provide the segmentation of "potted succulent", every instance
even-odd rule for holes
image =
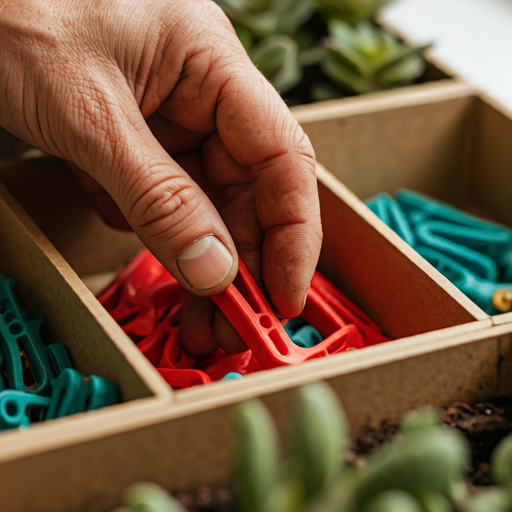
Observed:
[[[216,0],[231,20],[240,39],[254,63],[273,84],[287,102],[291,105],[389,89],[412,83],[423,75],[426,68],[426,62],[422,54],[426,47],[408,45],[375,22],[378,12],[391,0]]]
[[[236,410],[237,443],[234,477],[237,493],[238,511],[247,512],[484,512],[512,510],[512,434],[503,439],[494,451],[491,460],[491,472],[496,486],[476,493],[469,493],[463,477],[470,460],[470,450],[467,440],[455,429],[442,425],[439,409],[427,406],[409,413],[400,425],[400,433],[368,457],[365,464],[349,463],[348,451],[350,439],[344,413],[335,394],[326,384],[316,383],[297,389],[285,460],[282,456],[275,427],[269,412],[261,402],[256,400],[240,404]],[[125,507],[116,511],[186,512],[182,505],[160,488],[152,484],[143,483],[130,487],[125,496]]]

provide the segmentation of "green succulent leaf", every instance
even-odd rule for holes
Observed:
[[[425,491],[439,493],[447,496],[451,490],[451,483],[462,477],[469,462],[469,450],[467,442],[457,431],[444,427],[417,428],[409,432],[402,438],[390,444],[370,458],[368,466],[361,471],[359,484],[355,494],[358,503],[363,504],[375,495],[390,488],[400,489],[410,493],[417,497],[424,496]]]
[[[280,461],[277,434],[271,416],[262,402],[258,400],[252,400],[238,405],[235,409],[236,440],[237,444],[234,477],[238,493],[238,501],[242,512],[269,512],[266,508],[267,501],[274,489],[280,482]]]
[[[363,21],[374,21],[381,9],[394,0],[316,0],[317,6],[330,18],[335,17],[353,25]]]
[[[495,483],[512,489],[512,434],[510,434],[503,439],[502,439],[495,449],[491,457],[490,464],[491,475]]]
[[[126,491],[124,499],[125,505],[133,512],[186,512],[179,502],[173,498],[164,490],[155,484],[143,482],[131,486]]]
[[[405,433],[421,428],[434,427],[438,426],[442,424],[440,411],[437,407],[428,405],[430,406],[425,406],[412,411],[405,415],[401,425],[402,431]]]
[[[217,4],[220,5],[233,24],[238,24],[243,26],[252,32],[255,37],[262,38],[273,35],[286,34],[295,34],[298,29],[311,17],[315,10],[313,0],[216,0]]]
[[[349,442],[347,422],[344,413],[337,396],[327,384],[320,382],[304,386],[297,390],[293,414],[292,429],[290,433],[289,459],[289,471],[292,482],[295,482],[296,487],[304,492],[305,498],[309,499],[325,490],[340,474],[342,467],[342,458]]]
[[[296,42],[288,36],[273,36],[266,39],[256,46],[251,49],[249,56],[258,69],[264,74],[281,93],[283,93],[294,87],[300,80],[302,76],[302,68],[298,60],[298,46]]]
[[[357,476],[357,472],[352,468],[348,468],[343,471],[340,476],[331,483],[323,492],[309,500],[301,511],[302,512],[356,512],[356,505],[354,499],[354,492]]]
[[[390,489],[379,494],[369,501],[367,505],[362,510],[362,512],[424,512],[417,500],[412,495],[401,490],[394,489]]]
[[[510,492],[508,489],[500,488],[492,488],[490,489],[481,491],[477,494],[471,497],[467,502],[463,510],[466,512],[510,512],[512,509],[512,497]]]
[[[322,45],[314,45],[304,50],[299,52],[299,61],[301,65],[305,66],[309,66],[318,64],[324,60],[326,56],[326,48]]]
[[[425,68],[425,62],[421,54],[426,47],[409,46],[402,43],[389,32],[365,22],[359,23],[355,28],[339,20],[329,22],[329,36],[324,42],[327,51],[321,66],[325,74],[338,84],[353,92],[360,93],[382,90],[405,83],[421,75]]]
[[[324,83],[317,83],[312,86],[310,92],[311,99],[314,101],[323,101],[330,100],[338,98],[340,94],[337,88],[330,84]]]
[[[418,501],[421,503],[423,512],[454,512],[454,509],[449,499],[444,495],[438,492],[426,490],[418,492]]]
[[[403,83],[412,80],[411,77],[421,76],[425,69],[426,65],[424,60],[415,56],[414,56],[393,66],[378,74],[378,80],[380,84],[386,88],[391,87],[397,83]]]
[[[247,53],[250,52],[254,44],[254,38],[252,32],[245,27],[241,25],[234,23],[234,27],[238,37]]]

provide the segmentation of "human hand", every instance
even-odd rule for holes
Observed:
[[[181,329],[183,346],[194,356],[206,355],[215,349],[215,340],[229,353],[245,348],[221,312],[205,297],[223,291],[237,275],[239,253],[260,286],[264,286],[277,314],[287,319],[300,314],[318,258],[322,236],[315,176],[315,156],[309,141],[274,89],[253,66],[223,12],[210,0],[156,0],[149,2],[122,0],[0,0],[0,87],[4,95],[0,107],[0,124],[13,134],[48,153],[66,159],[84,172],[78,175],[101,214],[117,228],[127,223],[173,276],[191,292],[184,305]]]

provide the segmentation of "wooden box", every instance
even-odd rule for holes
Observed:
[[[357,196],[364,200],[382,191],[390,193],[401,187],[409,188],[443,200],[476,215],[512,226],[512,211],[510,204],[512,189],[512,113],[468,86],[459,84],[439,85],[422,91],[418,88],[407,95],[398,95],[394,92],[379,95],[364,102],[325,103],[320,107],[298,107],[294,113],[313,143],[318,161],[324,165]],[[495,324],[512,321],[512,313],[492,317]],[[380,227],[387,232],[392,231],[379,222]]]
[[[70,314],[86,303],[90,323],[97,332],[95,351],[102,358],[107,346],[118,346],[131,367],[134,382],[140,377],[151,385],[155,397],[39,426],[25,432],[9,433],[9,444],[0,435],[0,492],[13,511],[105,511],[118,504],[123,487],[137,480],[153,480],[170,489],[182,489],[199,484],[225,482],[229,477],[232,442],[231,404],[253,397],[263,397],[274,412],[281,427],[285,425],[292,388],[318,379],[328,380],[342,398],[354,433],[385,419],[396,421],[408,409],[427,403],[446,404],[455,400],[473,401],[497,394],[512,395],[512,379],[508,378],[512,364],[512,323],[488,317],[372,214],[359,199],[320,165],[318,171],[324,238],[319,268],[343,291],[382,326],[393,342],[302,364],[252,374],[236,380],[172,392],[101,307],[78,277],[113,270],[141,248],[134,236],[113,231],[103,225],[71,179],[65,165],[54,158],[5,166],[1,171],[3,180],[66,260],[62,260],[34,225],[25,242],[49,257],[49,279],[70,290]],[[359,196],[364,197],[394,184],[392,170],[425,186],[424,190],[457,201],[466,199],[500,217],[505,212],[491,207],[490,197],[505,194],[490,187],[500,174],[500,161],[508,156],[506,131],[512,126],[510,119],[463,84],[436,84],[406,95],[382,93],[369,102],[358,99],[295,109],[295,113],[314,142],[318,159],[344,178]],[[28,220],[7,192],[3,194],[11,207],[9,225],[15,240]],[[458,161],[468,173],[455,191],[442,171],[452,169]],[[485,161],[488,182],[480,176],[479,196],[469,194],[471,179]],[[407,167],[399,167],[401,153],[408,155]],[[21,267],[33,264],[29,252]],[[388,176],[382,182],[375,166]],[[41,270],[34,270],[33,279],[40,279]],[[408,144],[417,145],[410,153]]]

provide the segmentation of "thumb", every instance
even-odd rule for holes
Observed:
[[[233,280],[238,270],[238,263],[235,245],[219,214],[205,193],[185,171],[161,146],[151,132],[142,116],[137,112],[139,118],[134,122],[120,115],[116,123],[108,123],[108,133],[96,141],[87,140],[87,156],[78,165],[101,185],[114,200],[130,225],[142,241],[171,274],[188,290],[199,295],[212,295],[224,290]]]

